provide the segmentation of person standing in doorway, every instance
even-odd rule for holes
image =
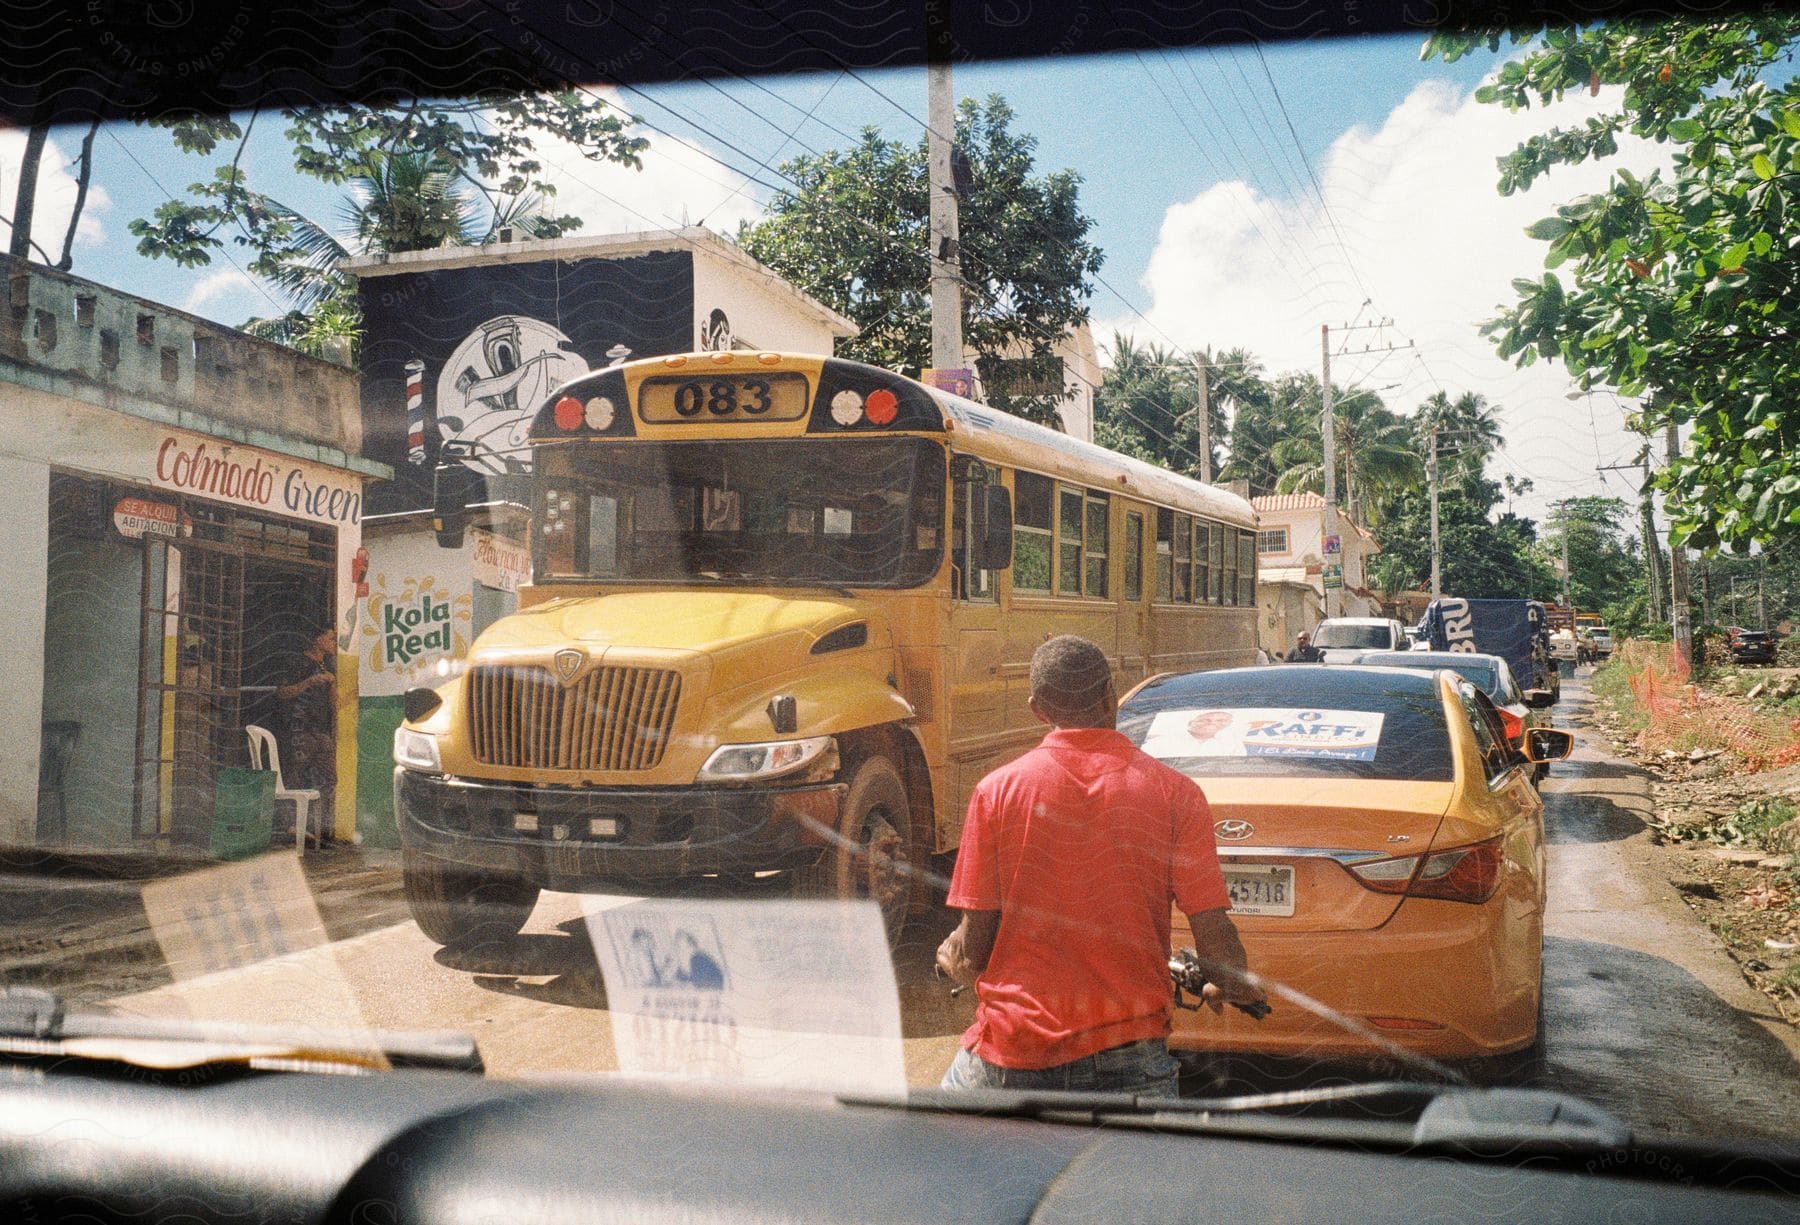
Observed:
[[[275,692],[284,705],[287,736],[282,762],[283,781],[293,789],[318,789],[321,799],[310,808],[316,815],[317,829],[307,831],[322,844],[326,841],[327,815],[332,811],[335,776],[336,741],[334,723],[336,633],[328,628],[318,631],[286,673],[287,680]]]

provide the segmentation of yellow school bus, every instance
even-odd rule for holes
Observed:
[[[1029,657],[1047,636],[1076,632],[1100,644],[1115,664],[1119,692],[1154,672],[1243,665],[1255,659],[1255,516],[1246,500],[877,368],[834,358],[719,351],[644,360],[588,374],[560,388],[538,412],[532,431],[534,574],[516,613],[485,630],[448,684],[407,694],[408,719],[396,735],[395,789],[407,896],[420,927],[439,943],[516,933],[541,890],[628,891],[706,875],[739,878],[783,870],[800,894],[874,898],[895,939],[909,910],[927,902],[913,866],[955,848],[969,791],[984,773],[1035,745],[1043,730],[1027,709]]]

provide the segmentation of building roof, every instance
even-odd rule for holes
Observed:
[[[1252,505],[1259,513],[1299,510],[1323,510],[1325,503],[1323,496],[1312,492],[1268,495],[1257,496],[1250,499]],[[1378,543],[1370,532],[1352,520],[1340,510],[1340,520],[1372,545]]]
[[[339,269],[361,279],[434,269],[561,259],[621,259],[658,251],[689,250],[766,278],[772,292],[819,320],[836,335],[846,337],[857,334],[857,324],[817,300],[747,254],[729,240],[701,225],[670,229],[561,237],[553,239],[521,239],[475,246],[458,245],[425,250],[355,256],[339,261]]]

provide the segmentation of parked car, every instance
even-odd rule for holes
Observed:
[[[1383,1040],[1438,1059],[1479,1058],[1531,1050],[1538,1042],[1545,867],[1542,802],[1530,779],[1533,763],[1567,756],[1573,737],[1557,729],[1533,729],[1521,756],[1508,745],[1498,713],[1484,692],[1452,671],[1345,666],[1304,669],[1230,669],[1151,678],[1126,697],[1118,728],[1144,750],[1200,782],[1209,799],[1235,921],[1256,972],[1363,1022],[1365,1035],[1325,1021],[1304,1007],[1280,1007],[1259,1022],[1235,1013],[1178,1014],[1170,1044],[1178,1049],[1328,1057],[1377,1055]],[[1182,944],[1184,920],[1175,916],[1175,941]]]
[[[1765,631],[1739,630],[1732,642],[1731,652],[1734,662],[1746,664],[1773,664],[1776,658],[1776,642],[1771,634]]]
[[[1555,703],[1555,695],[1547,689],[1522,689],[1506,660],[1496,655],[1462,652],[1414,651],[1397,652],[1366,652],[1349,661],[1357,665],[1432,670],[1446,668],[1475,684],[1493,701],[1511,745],[1516,752],[1523,752],[1526,734],[1530,728],[1553,726],[1549,707]],[[1548,764],[1539,764],[1535,777],[1540,780],[1549,770]]]
[[[1398,620],[1372,617],[1339,617],[1322,620],[1312,634],[1312,645],[1320,651],[1322,661],[1328,663],[1342,662],[1344,656],[1367,650],[1407,650],[1408,642],[1404,626]]]
[[[1601,626],[1591,630],[1595,655],[1598,661],[1603,661],[1609,658],[1614,648],[1614,642],[1610,631],[1607,627]]]

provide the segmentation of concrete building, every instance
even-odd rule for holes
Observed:
[[[355,373],[161,305],[41,266],[5,259],[5,309],[0,309],[0,427],[9,441],[0,462],[0,505],[13,542],[0,556],[11,613],[0,694],[0,842],[105,849],[207,848],[213,831],[219,771],[248,764],[246,724],[265,724],[280,734],[282,712],[272,692],[323,628],[336,630],[336,805],[326,819],[339,838],[355,835],[357,647],[356,597],[365,483],[389,470],[364,458]]]
[[[1338,616],[1382,616],[1380,597],[1368,589],[1367,560],[1381,551],[1374,537],[1340,510],[1338,547],[1328,549],[1324,536],[1324,498],[1316,493],[1260,496],[1250,499],[1259,517],[1258,550],[1258,587],[1264,645],[1273,650],[1287,650],[1300,630],[1310,630],[1321,617],[1327,582],[1341,583]]]
[[[369,492],[368,589],[357,605],[363,633],[358,670],[362,768],[358,806],[366,836],[377,844],[392,842],[391,741],[406,689],[444,676],[486,626],[517,608],[517,585],[530,580],[530,455],[523,445],[532,416],[551,390],[572,377],[625,360],[695,350],[746,349],[831,354],[838,338],[854,335],[855,326],[709,230],[695,228],[516,242],[358,258],[343,265],[358,281],[365,323],[362,357],[361,420],[367,454],[391,466],[397,476]],[[452,476],[474,524],[461,549],[440,549],[429,524],[433,470],[452,446],[466,449]]]

